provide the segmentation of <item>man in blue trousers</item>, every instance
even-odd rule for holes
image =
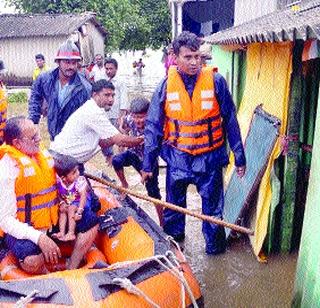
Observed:
[[[167,162],[166,195],[167,201],[185,208],[187,188],[189,184],[194,184],[202,199],[202,213],[222,219],[224,203],[223,180],[223,168],[229,163],[225,138],[227,138],[235,157],[236,172],[240,178],[245,174],[246,164],[243,145],[236,115],[236,110],[225,79],[211,67],[201,67],[200,42],[195,34],[188,32],[183,32],[172,42],[177,65],[170,67],[168,75],[158,86],[153,96],[146,121],[145,132],[145,148],[142,175],[143,181],[147,181],[152,175],[153,166],[161,149],[161,156]],[[224,253],[226,249],[226,239],[224,227],[203,221],[203,233],[206,245],[206,253],[212,255]],[[185,215],[168,209],[164,209],[163,226],[165,232],[179,242],[185,239]]]

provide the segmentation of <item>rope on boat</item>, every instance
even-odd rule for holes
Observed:
[[[151,305],[156,308],[160,308],[160,306],[158,305],[149,298],[142,290],[137,287],[127,278],[114,278],[113,281],[113,283],[118,285],[129,293],[134,294],[143,298]]]
[[[195,299],[192,291],[188,283],[183,274],[183,270],[178,259],[174,253],[170,250],[166,252],[166,256],[164,258],[166,261],[170,266],[172,270],[172,272],[179,280],[182,284],[182,299],[183,307],[186,307],[185,300],[185,291],[187,290],[189,296],[192,302],[193,306],[193,307],[198,308],[198,305]],[[175,265],[170,261],[169,257],[171,257],[174,261]]]
[[[36,297],[37,294],[41,292],[37,290],[32,290],[27,296],[23,297],[21,297],[19,301],[17,301],[14,307],[17,308],[23,308],[27,307],[27,304],[32,302]]]
[[[176,246],[175,247],[180,253],[180,257],[181,255],[183,259],[178,261],[181,263],[186,263],[187,261],[181,249],[180,245],[176,242],[172,236],[167,236],[166,239],[174,245],[172,246]]]
[[[181,294],[182,308],[186,307],[185,300],[185,292],[186,290],[192,302],[194,308],[198,308],[198,305],[196,301],[192,291],[188,283],[183,274],[183,271],[180,265],[180,262],[172,251],[167,251],[165,255],[157,255],[139,260],[129,261],[118,262],[113,264],[108,267],[109,269],[113,269],[131,265],[144,262],[152,261],[156,261],[157,263],[168,271],[181,282]],[[169,260],[169,256],[173,259],[174,263]]]

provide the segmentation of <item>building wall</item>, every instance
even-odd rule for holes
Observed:
[[[79,33],[79,40],[81,48],[81,53],[83,57],[83,60],[84,64],[90,64],[96,54],[100,54],[104,55],[104,49],[105,47],[104,42],[105,40],[103,36],[96,28],[93,23],[89,23],[85,25],[86,29],[86,35]]]
[[[223,1],[186,1],[183,6],[184,17],[188,16],[188,19],[201,24],[200,31],[206,35],[211,34],[214,29],[212,25],[215,25],[215,32],[223,30],[229,27],[233,26],[234,18],[234,0],[225,0]],[[184,26],[187,26],[185,19],[184,21]]]
[[[4,63],[9,75],[14,75],[19,78],[32,78],[32,73],[36,65],[34,57],[37,53],[41,53],[45,56],[46,62],[52,69],[56,67],[54,60],[59,46],[69,38],[75,41],[79,41],[81,51],[86,64],[90,63],[96,53],[104,54],[104,37],[95,27],[91,22],[87,24],[86,36],[79,32],[75,32],[69,36],[41,37],[17,38],[1,39],[0,48],[0,56]]]
[[[316,113],[316,123],[313,148],[310,177],[303,226],[299,255],[297,269],[293,302],[291,306],[295,308],[306,307],[319,307],[320,299],[320,281],[319,277],[320,261],[319,255],[320,247],[320,234],[319,230],[320,210],[319,202],[320,198],[320,162],[319,158],[320,152],[320,109]],[[320,100],[318,96],[318,105]]]
[[[42,53],[45,57],[47,63],[51,68],[55,67],[54,58],[56,54],[58,47],[66,40],[67,36],[61,36],[59,37],[45,37],[41,38],[37,37],[19,38],[1,39],[0,50],[1,59],[3,60],[8,73],[14,75],[18,77],[32,77],[33,70],[36,66],[34,56],[38,53]]]
[[[246,67],[245,52],[241,51],[233,51],[235,52],[225,50],[217,45],[212,45],[212,65],[218,68],[218,72],[226,79],[228,86],[233,98],[236,105],[239,106],[242,98],[245,83]]]
[[[250,20],[263,16],[272,12],[276,10],[277,8],[277,0],[235,0],[235,20],[234,25],[236,26],[244,23]]]
[[[182,29],[191,31],[197,34],[201,32],[206,36],[214,32],[220,31],[229,27],[233,26],[234,16],[234,4],[235,0],[219,0],[213,1],[183,0],[169,0],[171,13],[172,31],[172,38],[175,38],[182,30]]]

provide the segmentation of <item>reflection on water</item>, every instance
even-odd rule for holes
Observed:
[[[225,254],[217,256],[207,256],[204,252],[204,242],[201,231],[201,222],[192,217],[187,217],[186,237],[184,245],[184,252],[200,284],[205,299],[206,307],[241,307],[245,308],[284,307],[290,307],[293,287],[297,254],[282,256],[278,255],[269,257],[266,264],[259,263],[253,253],[248,239],[244,238],[232,243]],[[164,75],[163,65],[161,61],[161,52],[152,53],[148,52],[143,60],[146,65],[141,79],[133,74],[132,62],[140,57],[141,53],[134,57],[130,54],[115,57],[119,60],[119,74],[126,79],[131,97],[142,95],[150,98],[155,87]],[[192,185],[187,194],[188,208],[200,212],[201,208],[201,200]],[[129,183],[132,189],[141,192],[145,191],[135,170],[128,168],[126,172]],[[157,216],[154,207],[147,204],[147,201],[136,200],[157,222]],[[161,168],[159,180],[162,199],[165,200],[165,169]],[[109,174],[114,174],[109,168]]]

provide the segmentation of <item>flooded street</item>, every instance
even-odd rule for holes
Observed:
[[[187,217],[187,223],[186,238],[184,244],[185,254],[201,286],[205,301],[206,307],[241,307],[245,308],[282,307],[290,307],[294,283],[297,254],[270,256],[265,264],[259,263],[253,253],[248,239],[244,238],[230,244],[226,253],[220,256],[207,256],[204,252],[204,242],[201,231],[201,223],[197,218]],[[138,60],[141,56],[141,52],[133,56],[129,55],[118,58],[120,74],[127,80],[130,94],[130,98],[141,95],[150,98],[155,87],[164,75],[164,70],[161,61],[161,52],[148,54],[142,58],[146,65],[141,80],[134,74],[131,65],[133,60]],[[187,199],[189,209],[201,212],[201,201],[194,187],[190,186]],[[131,189],[141,192],[145,191],[136,172],[131,168],[127,168],[126,172]],[[165,201],[165,168],[161,168],[159,180],[162,198]],[[157,221],[155,209],[144,201],[136,200]],[[111,169],[107,171],[116,178]]]

